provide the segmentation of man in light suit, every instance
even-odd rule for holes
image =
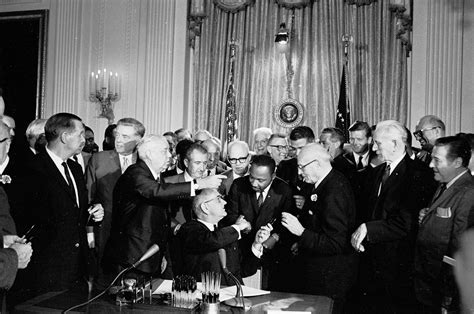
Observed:
[[[373,148],[384,163],[373,169],[367,181],[362,208],[367,208],[364,221],[352,235],[351,241],[354,248],[362,254],[360,277],[367,282],[361,284],[368,296],[367,300],[363,300],[363,306],[369,307],[368,311],[383,312],[389,309],[394,313],[415,311],[414,291],[412,291],[413,255],[418,213],[420,209],[427,206],[434,192],[435,186],[431,171],[423,162],[412,160],[406,153],[406,127],[397,121],[387,120],[378,123],[374,135],[374,144]]]
[[[228,149],[227,153],[229,162],[232,168],[221,174],[227,176],[223,181],[219,191],[222,195],[228,195],[231,186],[233,181],[238,178],[244,176],[248,173],[249,166],[251,159],[248,143],[241,141],[234,141],[228,144]]]
[[[36,155],[29,169],[31,186],[24,187],[30,192],[31,205],[29,207],[32,220],[35,225],[35,236],[32,242],[35,250],[31,264],[32,275],[27,286],[36,292],[55,291],[66,289],[84,282],[81,277],[84,273],[86,246],[86,225],[102,221],[104,210],[100,204],[95,204],[88,207],[86,184],[80,166],[69,158],[80,152],[85,142],[84,133],[84,126],[80,118],[70,113],[59,113],[50,117],[45,126],[45,135],[48,142],[46,150]]]
[[[97,255],[99,264],[102,257],[106,242],[110,234],[112,215],[112,204],[113,190],[118,179],[125,171],[129,165],[136,163],[137,157],[136,148],[137,142],[145,135],[145,128],[142,123],[132,118],[123,118],[118,121],[115,131],[115,149],[96,153],[92,155],[86,169],[86,179],[90,202],[102,204],[105,212],[104,218],[100,227],[96,227],[94,231],[95,237],[95,246],[97,250]]]
[[[282,225],[298,238],[292,250],[297,252],[299,264],[297,268],[300,272],[301,283],[299,287],[303,289],[302,293],[325,295],[334,299],[333,313],[341,313],[349,290],[354,282],[357,271],[357,257],[351,247],[349,241],[351,232],[355,226],[355,210],[353,193],[349,182],[341,173],[332,168],[330,155],[321,144],[312,143],[303,147],[298,157],[298,169],[304,180],[313,186],[310,196],[298,217],[287,212],[282,212]]]
[[[160,251],[137,267],[139,273],[149,275],[158,274],[163,256],[167,249],[167,244],[169,228],[169,220],[166,201],[185,199],[195,195],[196,190],[207,188],[216,188],[222,183],[218,176],[212,176],[187,182],[171,184],[161,182],[159,174],[168,167],[170,155],[168,142],[163,136],[155,135],[147,135],[140,141],[137,148],[139,157],[137,163],[129,167],[116,183],[113,196],[113,210],[111,234],[106,247],[103,261],[109,273],[113,275],[137,261],[153,244],[158,244]]]
[[[429,206],[421,210],[419,220],[420,225],[416,243],[415,262],[416,275],[415,280],[415,289],[417,298],[425,312],[432,312],[439,311],[442,306],[450,310],[458,310],[459,302],[459,296],[454,279],[452,266],[443,263],[443,255],[453,257],[454,253],[459,249],[460,239],[464,231],[474,225],[474,180],[467,168],[471,153],[469,143],[460,137],[451,136],[437,139],[434,145],[430,167],[434,169],[435,178],[440,184]]]

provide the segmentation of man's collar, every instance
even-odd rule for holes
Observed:
[[[318,181],[314,184],[314,188],[315,190],[330,172],[331,172],[332,168],[329,168],[329,169],[325,171]]]
[[[390,165],[390,174],[392,174],[394,170],[398,165],[405,157],[406,156],[406,152],[404,152],[401,157],[400,157],[389,163],[390,162],[385,162]]]
[[[194,178],[192,178],[188,173],[186,169],[183,173],[184,173],[184,176],[185,182],[190,182],[194,180]]]
[[[4,161],[0,166],[0,174],[3,174],[8,164],[9,160],[9,156],[7,154],[6,157]]]
[[[55,153],[52,151],[46,146],[46,151],[53,161],[57,164],[61,165],[65,160],[64,160]]]
[[[197,219],[197,221],[201,222],[203,224],[212,232],[215,230],[215,225],[213,224],[200,219]]]
[[[148,163],[145,162],[146,165],[152,174],[152,175],[156,181],[159,177],[159,173],[158,175],[152,168],[152,167],[149,166]]]
[[[449,181],[446,185],[446,188],[448,188],[454,184],[462,175],[468,171],[468,169],[466,169],[463,171],[455,177]]]

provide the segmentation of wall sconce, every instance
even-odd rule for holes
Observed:
[[[108,123],[112,124],[114,120],[113,103],[120,100],[121,94],[121,82],[118,73],[113,74],[112,72],[108,72],[104,67],[103,71],[99,70],[96,75],[94,72],[91,73],[89,89],[90,94],[89,99],[92,102],[100,104],[100,112],[99,117],[108,119]]]
[[[288,43],[289,39],[289,31],[286,27],[286,24],[281,22],[280,27],[278,32],[275,36],[275,42],[283,45]]]

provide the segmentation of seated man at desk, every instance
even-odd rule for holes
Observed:
[[[227,204],[217,190],[213,189],[203,189],[200,194],[195,197],[193,203],[193,209],[196,216],[197,220],[188,221],[181,227],[178,233],[182,250],[182,254],[181,258],[183,267],[179,270],[174,268],[175,273],[182,273],[194,276],[198,280],[200,280],[201,273],[207,271],[220,272],[222,267],[221,263],[219,259],[218,250],[224,248],[226,252],[227,268],[231,272],[241,281],[241,277],[251,270],[255,271],[263,251],[262,243],[267,240],[270,235],[272,228],[270,224],[263,226],[256,235],[253,243],[251,249],[253,253],[241,265],[237,241],[240,237],[241,231],[250,227],[250,223],[242,217],[239,217],[233,225],[222,228],[217,228],[218,222],[227,215],[223,205]],[[233,285],[233,282],[222,273],[222,285]]]

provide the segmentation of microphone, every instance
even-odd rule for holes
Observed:
[[[223,271],[235,284],[237,288],[236,296],[234,298],[224,301],[225,304],[232,307],[237,307],[245,309],[249,309],[252,305],[251,301],[243,297],[243,293],[242,286],[238,279],[227,269],[226,264],[226,254],[225,249],[221,248],[218,251],[219,260]]]
[[[157,253],[159,251],[159,247],[157,244],[153,244],[143,255],[138,261],[133,264],[131,268],[135,268],[144,261],[146,260]]]
[[[72,310],[86,305],[97,299],[110,289],[118,278],[123,274],[131,269],[136,267],[144,261],[154,255],[159,251],[159,247],[157,244],[153,244],[141,257],[139,260],[127,268],[123,269],[113,280],[107,288],[105,289],[100,293],[94,297],[83,303],[76,305],[65,310],[61,313],[66,313]]]

